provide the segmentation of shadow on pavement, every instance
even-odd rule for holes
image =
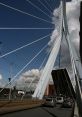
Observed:
[[[44,110],[49,113],[52,117],[58,117],[46,109],[45,108],[41,108]]]

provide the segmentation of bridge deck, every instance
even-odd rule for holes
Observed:
[[[35,117],[33,116],[38,117],[38,116],[41,117],[43,116],[48,117],[72,117],[73,108],[61,108],[61,105],[55,105],[57,106],[53,108],[51,107],[45,107],[41,105],[44,103],[44,100],[24,100],[22,101],[0,101],[0,117],[19,117],[17,116],[24,117],[22,116],[27,117],[27,116],[31,117]]]
[[[27,117],[27,116],[30,117],[73,117],[71,116],[72,112],[72,108],[60,108],[59,106],[57,107],[52,108],[50,107],[39,107],[26,110],[16,112],[10,113],[3,115],[0,116],[1,117],[24,117],[22,116]]]

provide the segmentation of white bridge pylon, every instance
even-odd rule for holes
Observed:
[[[65,37],[66,39],[69,47],[70,55],[71,58],[72,70],[75,77],[77,74],[77,78],[75,78],[76,82],[76,85],[78,85],[78,89],[80,89],[78,91],[80,95],[80,96],[82,100],[81,86],[80,88],[79,78],[82,78],[82,74],[81,70],[82,72],[82,67],[81,62],[75,50],[75,48],[74,48],[72,43],[70,39],[69,39],[70,37],[67,24],[66,13],[66,2],[65,0],[61,0],[60,8],[61,8],[60,20],[60,24],[58,25],[60,25],[59,30],[59,38],[57,38],[54,44],[53,48],[51,52],[48,60],[41,75],[39,82],[37,86],[33,95],[32,94],[33,98],[37,98],[42,99],[46,89],[47,85],[48,84],[51,73],[52,70],[56,60],[57,56],[59,52],[61,42],[63,30],[64,28],[65,34],[66,32]]]
[[[59,24],[60,22],[59,32],[59,36],[58,37],[54,43],[53,47],[48,60],[41,75],[40,79],[34,93],[32,96],[34,98],[42,99],[45,92],[46,88],[48,84],[51,73],[52,70],[57,57],[57,55],[58,55],[61,43],[62,34],[63,30],[62,32],[63,28],[63,24],[62,26],[63,20],[63,9],[62,0],[60,5],[61,11],[60,20]]]

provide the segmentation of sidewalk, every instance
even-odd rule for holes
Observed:
[[[28,109],[35,108],[40,106],[45,102],[43,101],[34,100],[36,101],[31,100],[33,101],[29,100],[31,101],[25,101],[21,102],[23,101],[20,101],[16,102],[18,101],[13,101],[8,103],[8,101],[4,106],[4,102],[3,105],[0,105],[0,115],[6,114],[9,113],[23,110]]]

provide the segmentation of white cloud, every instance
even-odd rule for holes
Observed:
[[[22,88],[27,87],[30,85],[31,81],[33,81],[31,88],[34,87],[34,89],[36,85],[35,85],[38,81],[40,77],[41,73],[42,72],[37,69],[31,69],[33,70],[29,70],[23,73],[22,74],[17,81],[17,87],[21,87],[19,88],[24,87]]]
[[[80,10],[80,1],[82,0],[72,0],[71,2],[67,2],[66,5],[66,11],[68,26],[70,37],[70,38],[72,42],[75,47],[76,51],[79,57],[79,36],[80,26],[79,22]],[[61,45],[62,46],[61,55],[61,65],[64,69],[66,67],[68,70],[70,74],[72,81],[74,81],[73,76],[71,72],[72,68],[71,70],[70,56],[67,43],[66,42],[65,38],[64,38]],[[58,29],[59,19],[58,21],[59,17],[58,16],[60,11],[59,8],[55,9],[53,13],[54,15],[53,21],[55,25],[56,23],[54,31],[52,33],[51,39],[49,43],[49,46],[53,47],[52,46],[54,42],[57,38],[58,34],[59,34]],[[56,68],[58,67],[56,66],[55,66]]]
[[[4,87],[7,82],[5,81],[1,73],[0,76],[0,87]]]
[[[55,31],[54,29],[50,38],[51,38],[51,39],[48,44],[48,45],[52,47],[54,42],[59,36],[59,31],[58,33],[59,27],[60,22],[59,24],[60,17],[58,16],[60,16],[60,12],[61,8],[59,7],[53,11],[53,13],[52,22],[53,22],[55,26],[54,25]]]
[[[2,75],[0,73],[0,80],[2,80]]]
[[[26,72],[22,74],[22,76],[27,77],[35,77],[33,76],[38,77],[39,77],[40,72],[39,71],[38,69],[31,69],[33,70],[26,71]]]
[[[79,50],[79,36],[80,26],[79,22],[80,12],[80,2],[76,2],[78,1],[74,2],[72,1],[71,3],[67,3],[67,18],[69,31],[71,39],[76,48],[76,50]],[[79,54],[79,51],[78,52]]]
[[[66,6],[67,16],[68,28],[69,30],[70,38],[72,41],[79,56],[79,35],[80,25],[79,27],[80,23],[79,25],[80,8],[80,4],[79,1],[81,0],[72,0],[72,2],[67,2],[67,8]],[[65,66],[68,70],[70,74],[71,78],[73,84],[75,84],[71,70],[70,56],[68,48],[68,44],[67,46],[66,42],[65,38],[64,38],[61,45],[62,46],[61,61],[61,66],[65,68]],[[26,81],[28,86],[30,82],[30,81],[35,78],[36,78],[36,83],[40,77],[41,73],[42,72],[37,69],[33,69],[28,71],[27,71],[21,75],[17,83],[21,86],[23,86],[24,85],[25,87],[25,83]],[[49,47],[49,50],[50,52],[53,46],[53,44],[58,37],[59,36],[59,32],[58,30],[59,26],[59,22],[60,8],[56,8],[58,9],[55,9],[53,13],[54,17],[52,19],[55,25],[55,28],[53,32],[52,33],[50,42],[48,43]],[[35,86],[31,85],[35,88],[36,84],[35,82],[34,85]],[[54,67],[57,68],[57,66]],[[51,83],[51,80],[50,81]]]

